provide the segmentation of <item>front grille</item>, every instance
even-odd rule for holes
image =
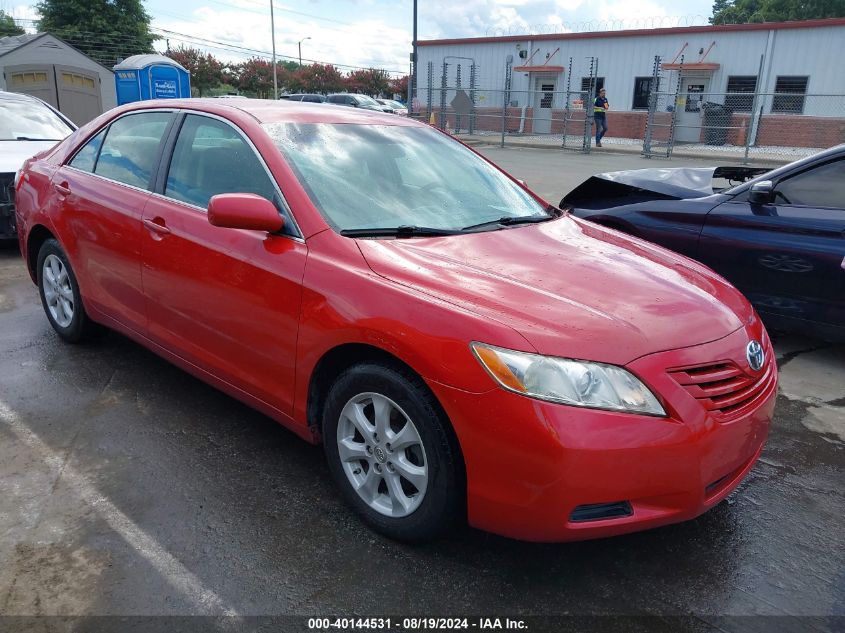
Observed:
[[[0,173],[0,204],[10,204],[14,202],[14,173]]]
[[[746,373],[733,362],[729,361],[712,364],[692,366],[669,370],[669,374],[709,411],[725,417],[731,417],[740,413],[756,399],[771,383],[775,377],[774,365],[770,348],[768,348],[766,364],[762,373],[756,376]]]

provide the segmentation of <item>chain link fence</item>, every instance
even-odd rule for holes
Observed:
[[[608,132],[601,144],[606,148],[642,153],[649,157],[669,158],[674,154],[711,156],[734,162],[787,162],[845,142],[845,94],[806,94],[802,92],[761,93],[753,88],[739,92],[707,92],[707,76],[683,71],[683,60],[667,73],[659,57],[655,57],[652,79],[642,93],[633,95],[636,109],[611,109],[607,115]],[[547,146],[588,153],[595,147],[594,98],[604,82],[597,57],[570,61],[557,76],[540,66],[531,67],[530,90],[513,88],[513,73],[526,71],[527,66],[516,66],[511,59],[502,70],[500,86],[478,86],[479,69],[471,58],[449,58],[441,64],[430,63],[420,69],[418,110],[414,115],[461,138],[511,145]]]

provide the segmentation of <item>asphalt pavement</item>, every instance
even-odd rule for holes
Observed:
[[[0,616],[0,630],[29,630],[45,621],[8,616],[291,615],[383,615],[562,616],[556,625],[539,620],[533,630],[607,626],[613,630],[720,631],[841,630],[845,623],[845,478],[845,348],[795,337],[776,337],[782,384],[771,434],[760,461],[735,493],[704,516],[686,523],[613,539],[558,545],[520,543],[466,528],[422,547],[399,544],[372,533],[353,516],[334,491],[321,452],[263,416],[193,378],[117,333],[85,346],[64,345],[50,329],[15,245],[0,246]],[[554,201],[588,174],[646,163],[636,157],[592,154],[588,157],[545,150],[483,148],[484,153]],[[271,620],[272,630],[306,629],[305,621]],[[208,620],[206,630],[221,626],[220,620]]]

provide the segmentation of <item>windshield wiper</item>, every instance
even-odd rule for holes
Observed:
[[[539,223],[551,220],[559,216],[551,215],[546,215],[542,216],[506,216],[496,219],[464,227],[462,230],[467,231],[489,227],[498,226],[505,226],[521,224]]]
[[[58,141],[62,139],[40,138],[36,138],[24,136],[17,136],[15,140],[26,141]]]
[[[349,229],[341,230],[339,234],[350,237],[416,237],[429,236],[452,235],[459,234],[463,230],[444,229],[411,225],[403,225],[395,227]]]

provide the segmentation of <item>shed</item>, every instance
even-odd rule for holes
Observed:
[[[116,96],[118,105],[152,99],[186,98],[191,96],[189,71],[172,59],[159,54],[143,54],[129,57],[113,67],[116,75]]]
[[[105,111],[115,106],[114,73],[66,42],[48,33],[0,37],[0,90],[33,95],[49,103],[78,125],[86,123]]]

